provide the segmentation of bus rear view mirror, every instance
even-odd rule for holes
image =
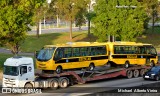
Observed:
[[[35,51],[34,56],[36,59],[39,53],[39,51]]]

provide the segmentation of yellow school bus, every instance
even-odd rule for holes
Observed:
[[[109,50],[108,50],[110,55],[109,58],[110,65],[111,64],[117,64],[117,65],[121,64],[125,65],[126,68],[130,66],[131,65],[145,65],[150,64],[151,66],[155,66],[153,65],[157,64],[158,60],[158,56],[155,48],[150,44],[139,43],[133,42],[111,42],[107,43],[109,46]]]
[[[36,63],[37,69],[40,69],[46,72],[51,72],[56,71],[56,73],[60,73],[64,70],[69,69],[84,68],[88,68],[89,70],[93,70],[94,68],[94,67],[103,65],[107,64],[108,60],[108,46],[105,44],[101,43],[79,42],[73,42],[73,43],[54,45],[47,45],[45,46],[41,49],[36,57]]]

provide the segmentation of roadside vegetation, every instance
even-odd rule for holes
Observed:
[[[6,59],[13,56],[12,54],[8,54],[0,53],[0,72],[3,68],[3,65]]]
[[[37,39],[37,37],[33,35],[31,36],[27,36],[27,37],[24,43],[22,44],[21,51],[26,52],[33,52],[41,49],[44,45],[48,45],[63,44],[68,42],[78,42],[82,41],[91,42],[96,42],[97,39],[98,38],[91,33],[91,35],[89,38],[88,35],[87,31],[83,31],[81,32],[73,32],[73,37],[72,41],[70,40],[69,36],[69,32],[60,33],[56,33],[46,34],[41,35],[39,39]],[[155,27],[154,29],[154,33],[153,33],[151,28],[147,29],[142,36],[138,37],[136,42],[148,43],[152,44],[156,47],[159,52],[160,50],[160,43],[159,45],[160,39],[160,27]]]

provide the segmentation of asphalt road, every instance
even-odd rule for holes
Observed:
[[[160,81],[153,81],[149,80],[145,81],[142,77],[129,79],[124,78],[120,77],[121,78],[109,79],[93,82],[91,82],[84,84],[81,85],[77,84],[73,86],[67,87],[69,88],[55,90],[47,89],[42,90],[43,93],[37,94],[29,94],[31,96],[45,96],[43,95],[48,96],[71,96],[86,95],[92,93],[102,92],[107,91],[113,89],[117,89],[118,87],[118,89],[137,86],[148,84],[151,84],[160,82]],[[24,96],[28,96],[28,94],[18,94],[19,95]],[[12,95],[10,94],[4,94],[7,95]],[[0,95],[2,95],[1,93]],[[117,91],[118,93],[118,90]]]

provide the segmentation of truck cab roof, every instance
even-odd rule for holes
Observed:
[[[12,57],[7,59],[4,63],[4,65],[9,66],[18,66],[26,64],[33,64],[33,59],[31,57],[27,57],[17,56],[16,57]]]

